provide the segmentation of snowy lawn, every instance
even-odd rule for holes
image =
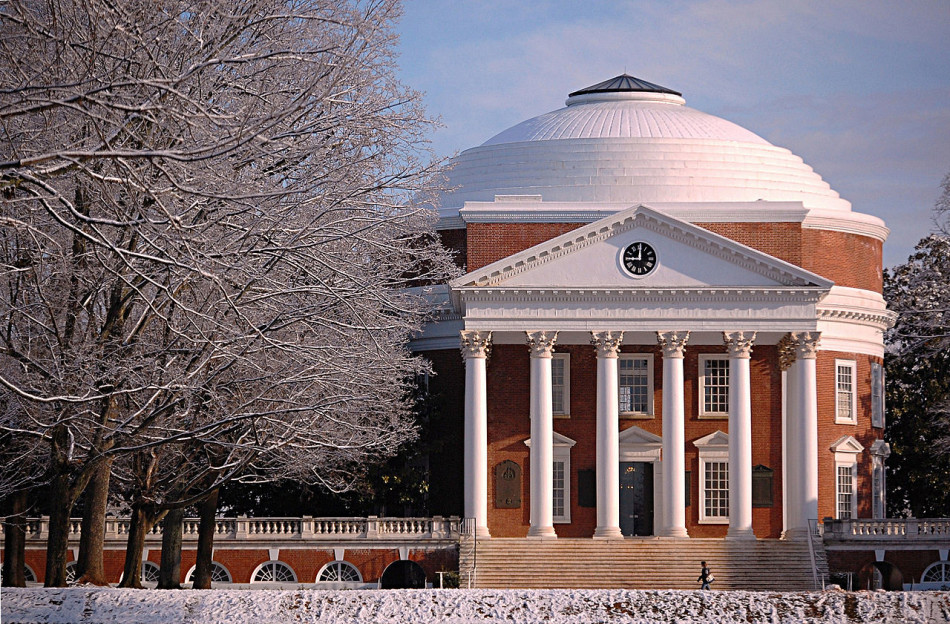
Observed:
[[[452,624],[492,622],[593,624],[603,622],[646,623],[800,623],[804,622],[875,623],[890,622],[932,624],[950,622],[950,592],[847,592],[835,591],[808,593],[597,590],[369,590],[347,591],[303,590],[254,590],[166,591],[75,588],[61,589],[36,589],[3,589],[0,596],[3,624],[40,623],[152,624],[179,623],[276,624],[307,622],[326,624],[381,623],[390,624],[415,624],[429,622]]]

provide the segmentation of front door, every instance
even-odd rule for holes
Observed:
[[[653,535],[654,497],[653,476],[653,462],[620,462],[620,526],[622,534],[626,536],[648,536]]]

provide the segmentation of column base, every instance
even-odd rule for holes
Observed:
[[[527,535],[529,538],[550,539],[556,539],[557,535],[553,527],[554,526],[540,527],[535,527],[530,527]]]
[[[663,530],[659,535],[661,537],[684,538],[689,538],[689,536],[686,527],[675,527]]]
[[[757,539],[752,529],[750,528],[742,529],[729,527],[725,540],[753,540]]]
[[[593,536],[594,539],[622,539],[623,535],[619,527],[611,527],[597,527]]]
[[[480,538],[490,538],[491,536],[489,530],[487,526],[477,526],[475,529],[475,537]]]

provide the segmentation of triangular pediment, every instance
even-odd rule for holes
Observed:
[[[830,446],[832,452],[839,453],[860,453],[864,451],[864,448],[857,439],[849,435],[841,437]]]
[[[635,426],[631,426],[619,433],[618,442],[620,446],[639,447],[648,447],[650,448],[662,446],[662,438],[639,427]]]
[[[720,430],[717,431],[702,437],[694,441],[693,444],[700,449],[709,449],[713,447],[723,447],[728,448],[728,435]]]
[[[450,284],[455,289],[484,287],[530,289],[647,289],[720,287],[725,288],[829,288],[834,284],[820,276],[694,225],[641,205],[589,224],[491,264],[456,279]],[[624,253],[638,242],[647,245],[655,251],[655,262],[644,275],[634,275],[624,264]]]
[[[552,446],[557,447],[565,447],[572,448],[576,443],[576,441],[555,431],[552,434]],[[525,446],[531,447],[531,439],[529,438],[524,441]]]

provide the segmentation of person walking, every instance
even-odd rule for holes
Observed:
[[[709,570],[705,561],[701,561],[701,574],[697,581],[702,583],[701,588],[702,590],[706,590],[710,589],[710,584],[713,580],[713,577]]]

